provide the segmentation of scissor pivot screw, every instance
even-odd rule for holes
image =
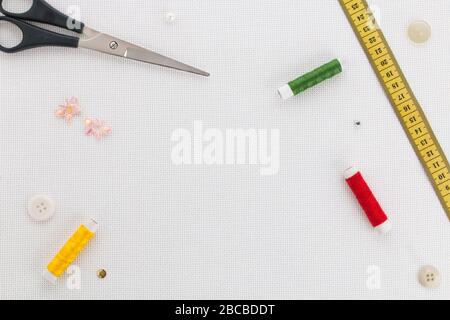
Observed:
[[[109,46],[112,50],[116,50],[119,46],[119,44],[115,41],[111,41],[113,42],[110,42]]]

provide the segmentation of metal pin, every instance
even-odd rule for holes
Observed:
[[[106,277],[107,273],[105,269],[99,269],[97,272],[97,277],[101,279],[104,279]]]

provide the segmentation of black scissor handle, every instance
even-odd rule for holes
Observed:
[[[44,23],[56,26],[70,30],[81,34],[83,32],[84,24],[71,18],[57,10],[50,5],[44,0],[33,0],[33,3],[31,7],[28,11],[21,13],[16,13],[7,11],[3,6],[3,0],[0,0],[0,12],[7,16],[19,19],[27,20]]]
[[[77,48],[79,43],[79,38],[60,34],[47,30],[38,27],[17,19],[5,16],[0,17],[0,23],[2,20],[15,25],[22,31],[22,41],[14,47],[9,48],[5,47],[0,44],[0,51],[8,53],[13,53],[33,48],[45,46],[60,46]]]

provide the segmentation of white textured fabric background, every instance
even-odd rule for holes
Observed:
[[[340,7],[337,0],[231,0],[138,0],[120,1],[52,0],[48,1],[63,12],[73,5],[81,7],[81,19],[90,27],[136,43],[211,72],[209,79],[112,57],[82,49],[44,48],[0,57],[0,298],[65,299],[175,299],[251,299],[450,298],[450,225],[431,186]],[[446,152],[450,155],[449,121],[450,117],[450,2],[446,0],[371,1],[379,13],[382,27]],[[281,134],[280,171],[275,176],[261,176],[257,166],[175,166],[171,160],[171,133],[181,127],[192,130],[194,121],[202,121],[205,128],[279,129]],[[93,215],[101,225],[94,240],[76,262],[81,270],[81,289],[68,290],[65,275],[55,287],[46,283],[40,275],[46,264],[81,222]],[[394,231],[385,237],[374,234],[341,176],[348,164],[358,164],[394,223]],[[276,89],[290,79],[338,56],[347,61],[344,74],[298,97],[283,103],[276,94]],[[80,118],[70,127],[53,116],[54,109],[68,96],[80,97],[84,114],[105,119],[114,129],[113,135],[100,142],[84,136]],[[57,212],[52,220],[42,224],[31,221],[25,211],[28,197],[41,193],[49,195],[57,202]],[[433,27],[432,39],[425,46],[415,46],[406,38],[407,26],[415,19],[426,19]],[[419,268],[428,263],[442,270],[442,287],[431,291],[421,287],[416,279]],[[369,265],[380,266],[381,287],[370,291],[366,284]],[[95,277],[98,268],[105,268],[109,274],[103,281]],[[167,11],[177,14],[173,25],[164,21]],[[360,129],[354,126],[355,119],[361,121]]]

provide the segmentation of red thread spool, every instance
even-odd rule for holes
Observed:
[[[391,223],[367,184],[362,175],[356,168],[352,167],[347,169],[344,175],[347,183],[353,192],[375,230],[382,234],[386,233],[390,231],[392,227]]]

